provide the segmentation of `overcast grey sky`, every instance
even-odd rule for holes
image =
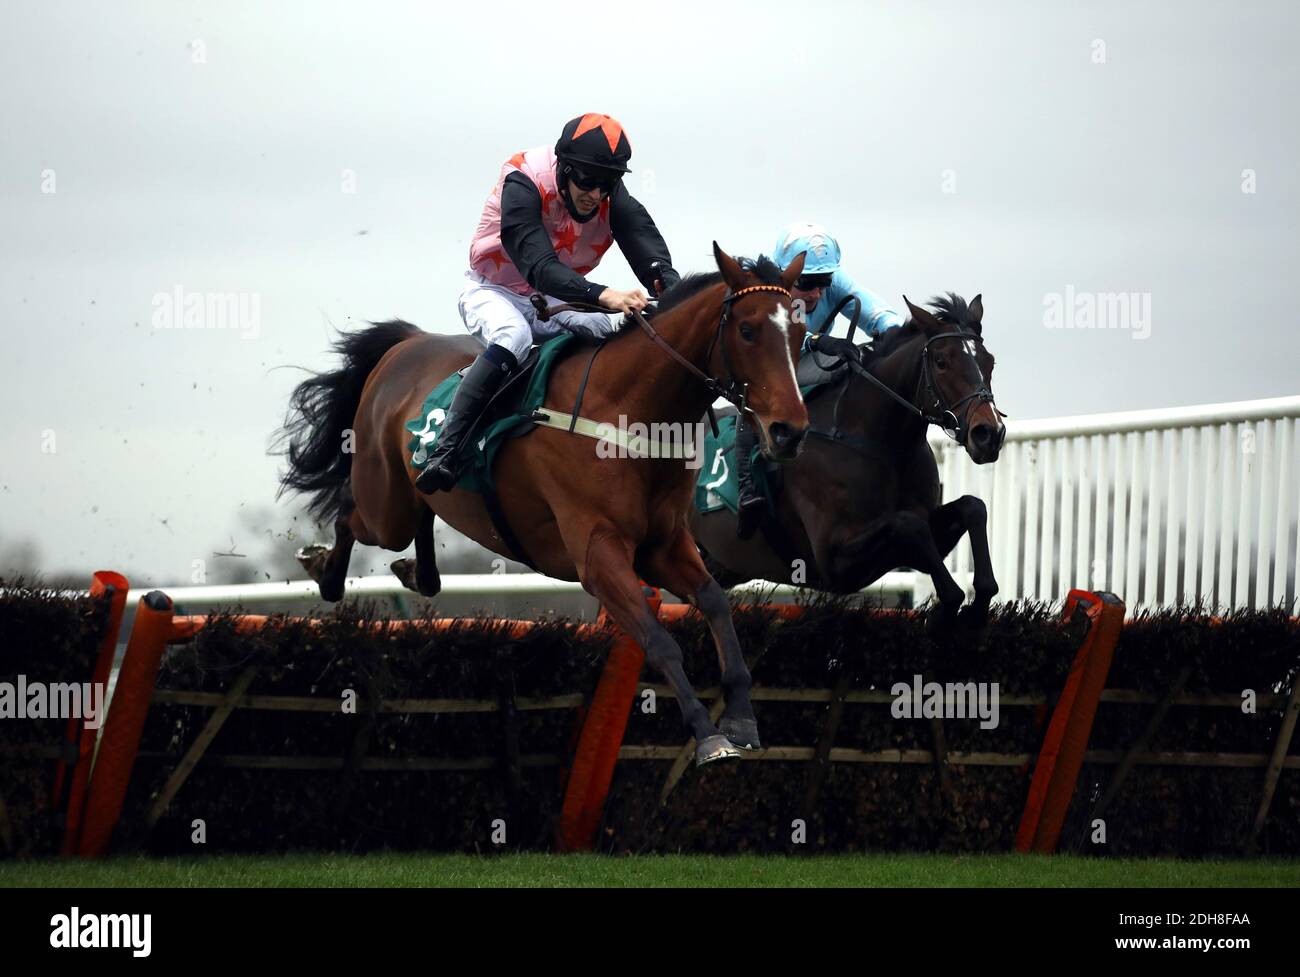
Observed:
[[[946,290],[983,295],[999,405],[1017,419],[1296,394],[1296,258],[1300,5],[1293,3],[601,3],[572,18],[563,4],[149,3],[7,2],[0,8],[0,322],[0,546],[35,538],[47,570],[123,568],[140,584],[187,582],[192,562],[235,543],[257,551],[238,513],[271,505],[279,462],[266,449],[298,375],[277,365],[326,366],[331,327],[399,315],[435,332],[460,332],[456,303],[471,233],[502,161],[517,150],[553,142],[565,120],[590,110],[621,119],[635,148],[629,187],[658,220],[680,270],[707,268],[712,238],[734,253],[766,252],[787,221],[820,220],[840,237],[849,273],[898,305]],[[258,299],[258,331],[155,329],[155,295],[243,292]],[[1052,295],[1131,293],[1150,303],[1149,329],[1048,329],[1043,317]],[[614,252],[592,279],[627,288],[633,278]]]

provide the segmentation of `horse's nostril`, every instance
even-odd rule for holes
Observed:
[[[980,424],[974,427],[971,432],[971,439],[974,444],[980,447],[985,447],[992,441],[992,435],[989,426]]]
[[[803,437],[804,429],[797,429],[783,422],[775,422],[769,428],[773,448],[775,452],[783,457],[788,457],[794,453]]]

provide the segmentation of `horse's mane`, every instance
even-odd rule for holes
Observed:
[[[938,320],[944,323],[955,326],[963,331],[980,333],[980,323],[970,313],[967,302],[960,296],[948,291],[945,296],[939,296],[932,298],[928,304]]]
[[[662,294],[658,300],[657,311],[660,315],[709,287],[718,284],[722,281],[721,271],[688,274]],[[762,284],[782,284],[782,270],[765,255],[761,255],[754,261],[744,258],[737,259],[744,270],[757,276]]]
[[[956,327],[959,331],[980,332],[980,323],[975,320],[970,313],[967,302],[960,296],[948,291],[944,296],[935,296],[926,304],[941,323]],[[920,329],[910,317],[904,325],[892,327],[879,334],[872,343],[871,347],[875,357],[888,356],[901,345],[920,335]]]

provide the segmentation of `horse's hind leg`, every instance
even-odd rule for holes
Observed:
[[[707,708],[701,703],[684,671],[681,649],[652,613],[632,563],[631,545],[610,526],[592,526],[582,529],[562,529],[567,547],[575,559],[584,588],[598,598],[614,621],[642,646],[649,663],[659,671],[672,687],[682,711],[684,723],[696,742],[696,766],[717,760],[738,757],[739,753],[713,724]]]
[[[350,493],[346,497],[345,507],[335,522],[335,542],[332,547],[316,544],[298,550],[297,559],[312,579],[318,583],[321,599],[334,603],[343,597],[345,581],[351,553],[356,537],[352,523],[358,518]]]
[[[969,534],[974,569],[973,580],[974,597],[971,603],[961,611],[960,622],[963,627],[982,628],[987,621],[990,602],[999,590],[994,574],[987,535],[987,510],[984,502],[977,497],[966,495],[933,510],[930,514],[931,530],[940,554],[946,556],[957,543],[963,534]]]
[[[392,571],[406,588],[428,597],[436,596],[441,590],[440,576],[437,567],[433,530],[434,522],[434,512],[428,505],[422,505],[414,540],[416,552],[415,561],[406,558],[394,561],[390,565]]]
[[[718,655],[725,706],[719,725],[720,730],[734,746],[746,750],[760,750],[761,744],[750,695],[752,680],[737,636],[729,602],[721,586],[709,572],[690,533],[682,529],[664,549],[653,551],[645,561],[645,578],[650,584],[663,587],[684,598],[701,612],[709,626]]]

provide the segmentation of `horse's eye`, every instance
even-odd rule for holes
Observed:
[[[748,342],[753,342],[755,338],[755,331],[752,325],[746,324],[742,324],[739,328],[740,334],[743,339]]]
[[[946,358],[942,356],[936,356],[935,363],[937,369],[943,370],[947,368]]]

